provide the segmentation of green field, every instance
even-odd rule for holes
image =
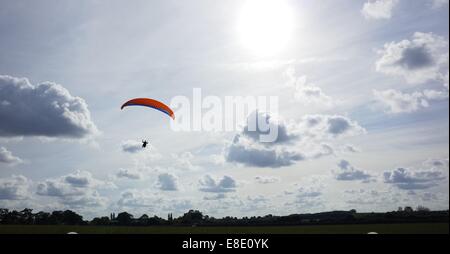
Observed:
[[[237,234],[241,233],[252,234],[366,234],[369,232],[377,232],[381,234],[449,234],[449,223],[410,223],[408,224],[372,224],[350,225],[322,225],[300,226],[292,226],[244,227],[187,227],[165,226],[140,227],[102,226],[92,226],[38,225],[0,225],[0,234],[63,234],[74,231],[83,234],[189,234]]]

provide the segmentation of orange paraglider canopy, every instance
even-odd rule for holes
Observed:
[[[173,119],[175,119],[175,116],[173,110],[168,107],[168,106],[161,102],[153,99],[147,98],[136,98],[128,101],[121,106],[121,109],[128,106],[144,106],[152,108],[160,111],[168,115]]]

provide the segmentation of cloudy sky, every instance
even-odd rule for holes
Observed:
[[[242,216],[312,212],[328,210],[389,211],[398,207],[423,205],[435,209],[448,209],[449,199],[449,9],[448,0],[355,0],[211,1],[206,0],[114,1],[0,1],[0,207],[12,209],[32,208],[38,210],[72,209],[89,218],[125,210],[138,216],[144,213],[165,216],[169,213],[180,214],[190,209],[198,209],[212,216]],[[135,108],[122,112],[119,106],[129,98],[144,97],[156,98],[167,103],[176,95],[192,96],[193,88],[201,88],[204,95],[225,96],[277,96],[279,100],[278,122],[279,138],[273,143],[261,143],[243,122],[240,130],[217,132],[175,132],[169,127],[171,119],[156,111]],[[150,148],[140,149],[141,139],[150,140]]]

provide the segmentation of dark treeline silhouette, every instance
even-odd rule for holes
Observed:
[[[381,213],[359,213],[355,210],[345,211],[335,211],[310,214],[294,214],[286,216],[276,216],[272,215],[247,217],[240,218],[232,217],[214,218],[204,214],[197,210],[191,210],[177,218],[173,218],[172,214],[168,214],[167,219],[156,216],[151,217],[145,214],[136,218],[131,214],[124,212],[118,214],[112,213],[108,216],[94,218],[90,221],[83,220],[83,217],[72,211],[68,210],[64,211],[42,212],[33,213],[31,209],[26,209],[19,211],[4,209],[0,209],[0,224],[43,225],[77,225],[126,226],[160,226],[164,225],[183,226],[266,226],[311,225],[338,224],[362,224],[385,223],[408,223],[431,222],[449,222],[449,211],[432,211],[425,207],[420,206],[415,209],[410,207],[400,208],[396,211]]]

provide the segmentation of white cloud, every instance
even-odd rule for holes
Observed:
[[[217,180],[213,178],[209,175],[205,175],[199,182],[200,187],[199,188],[200,191],[204,192],[225,193],[229,192],[233,192],[235,191],[237,186],[235,181],[232,177],[228,176],[223,176],[223,178],[219,180]]]
[[[448,99],[449,97],[449,91],[441,91],[435,90],[427,89],[423,91],[423,94],[426,99],[433,100],[441,100]]]
[[[348,144],[343,146],[342,145],[341,150],[342,152],[351,153],[357,153],[361,151],[356,147],[354,145]]]
[[[448,41],[443,37],[429,33],[425,33],[415,32],[411,39],[406,39],[399,42],[393,42],[385,44],[383,49],[379,50],[378,53],[380,56],[376,63],[376,71],[391,75],[402,76],[407,82],[417,84],[432,80],[442,81],[444,73],[448,73],[449,56],[448,45]]]
[[[448,92],[435,90],[427,89],[422,92],[403,93],[399,91],[392,89],[382,91],[374,91],[375,100],[379,102],[385,109],[389,113],[409,113],[417,111],[421,109],[429,107],[431,101],[443,100],[449,98]]]
[[[94,178],[90,172],[86,171],[75,171],[77,172],[55,179],[49,179],[42,182],[37,185],[37,194],[43,196],[56,197],[61,204],[66,205],[70,207],[103,206],[106,204],[107,199],[103,197],[98,193],[98,189],[108,189],[114,187],[112,183],[99,180]]]
[[[135,153],[139,152],[143,150],[142,148],[142,144],[140,142],[133,140],[129,140],[122,142],[121,148],[122,146],[122,151],[130,153]]]
[[[21,200],[30,198],[30,194],[29,189],[31,185],[31,180],[27,179],[25,176],[19,175],[14,175],[8,178],[0,178],[0,200]]]
[[[18,78],[0,75],[0,101],[2,101],[0,108],[0,136],[8,137],[23,136],[66,137],[67,138],[83,138],[98,133],[97,127],[92,120],[86,102],[81,98],[72,96],[67,89],[60,85],[50,82],[41,83],[37,85],[33,85],[25,78]]]
[[[355,205],[362,206],[371,206],[375,207],[384,204],[396,204],[401,200],[397,197],[397,193],[389,192],[382,192],[378,190],[362,189],[357,190],[344,190],[344,197],[346,203],[353,206]]]
[[[229,162],[239,163],[247,166],[256,167],[263,167],[278,168],[292,165],[297,162],[309,159],[318,159],[325,156],[333,155],[334,151],[332,147],[322,141],[334,140],[343,137],[353,136],[365,133],[365,129],[360,126],[357,122],[353,121],[346,117],[337,115],[306,115],[298,122],[286,125],[280,121],[272,122],[270,117],[262,115],[267,121],[273,129],[278,127],[278,138],[273,142],[260,142],[258,138],[262,132],[259,129],[258,124],[255,131],[249,131],[246,125],[242,133],[236,134],[232,142],[226,150],[225,158]],[[302,148],[310,154],[301,152]]]
[[[443,83],[444,87],[447,92],[449,91],[449,72],[448,72],[445,74],[441,75],[441,79]]]
[[[121,193],[121,196],[117,203],[119,207],[133,207],[131,208],[140,207],[153,207],[153,206],[161,201],[162,203],[162,198],[154,195],[146,195],[146,193],[138,191],[139,190],[128,190]]]
[[[295,195],[293,204],[303,209],[305,211],[304,212],[313,210],[323,206],[323,201],[322,197],[323,195],[322,191],[316,188],[312,187],[302,187],[297,190],[297,191]]]
[[[120,169],[116,175],[117,177],[122,178],[127,178],[133,180],[138,180],[142,178],[142,173],[136,170],[130,169]]]
[[[366,19],[389,19],[392,17],[392,13],[394,8],[399,2],[399,0],[369,0],[369,1],[365,3],[361,11],[363,15]]]
[[[434,168],[434,167],[441,168],[448,168],[449,166],[449,158],[444,158],[440,159],[429,159],[425,161],[424,161],[423,165],[427,167]]]
[[[339,170],[334,172],[335,177],[337,180],[344,181],[362,181],[363,183],[367,183],[372,181],[374,180],[372,175],[367,172],[363,170],[358,169],[353,166],[346,160],[341,160],[338,164]]]
[[[398,168],[391,171],[386,171],[383,176],[384,176],[384,182],[391,184],[401,189],[409,190],[422,189],[427,189],[438,185],[442,181],[446,179],[443,171],[435,169],[415,170],[404,168]]]
[[[0,163],[11,164],[15,164],[22,163],[22,161],[20,158],[13,155],[12,152],[11,152],[4,147],[0,147]]]
[[[159,175],[158,176],[158,183],[159,189],[160,189],[164,191],[177,191],[178,189],[178,179],[175,175],[168,173],[163,173]]]
[[[347,117],[339,115],[305,115],[299,124],[299,129],[301,133],[305,136],[313,137],[317,139],[325,139],[345,137],[354,136],[366,133],[366,130],[362,127],[355,121],[352,120]]]
[[[424,97],[422,93],[418,92],[410,93],[411,94],[401,92],[393,89],[382,91],[374,91],[375,99],[383,105],[388,113],[402,113],[406,112],[407,113],[414,112],[422,108],[425,108],[429,106],[428,101]]]
[[[154,213],[167,214],[167,211],[180,214],[185,212],[193,207],[192,203],[189,199],[183,198],[169,198],[162,196],[158,193],[151,192],[147,190],[142,190],[130,189],[132,190],[127,190],[121,193],[119,200],[117,202],[118,209],[131,209],[135,212],[139,212],[146,213],[150,212]]]
[[[294,87],[295,91],[294,95],[295,99],[304,104],[308,104],[313,103],[325,106],[329,106],[333,105],[333,101],[331,97],[325,94],[320,87],[312,83],[307,82],[307,77],[303,76],[297,77],[293,67],[287,69],[285,73],[285,77],[287,78],[287,87]]]
[[[277,168],[291,165],[298,161],[304,160],[305,159],[303,155],[299,153],[291,151],[281,147],[280,148],[266,147],[257,143],[250,142],[243,137],[237,135],[234,139],[232,145],[228,148],[228,152],[225,159],[229,162],[234,162],[243,164],[247,166],[260,167],[266,167]]]
[[[215,200],[219,200],[227,198],[225,197],[227,196],[223,193],[218,193],[213,195],[207,196],[206,196],[202,199],[210,201]]]
[[[271,176],[257,176],[254,178],[257,183],[264,184],[268,184],[280,182],[281,180],[280,178]]]
[[[318,145],[312,151],[310,158],[317,159],[328,156],[333,155],[335,155],[335,152],[333,147],[328,144],[322,143],[324,144]]]
[[[247,126],[245,126],[240,134],[236,134],[230,146],[228,147],[226,155],[226,161],[233,162],[256,167],[271,167],[275,168],[292,165],[293,163],[304,159],[303,154],[288,150],[288,145],[295,141],[298,137],[294,134],[289,132],[286,126],[280,121],[275,120],[268,114],[254,112],[248,116]],[[260,139],[261,135],[268,133],[262,131],[263,127],[260,126],[260,119],[264,119],[269,130],[276,131],[277,136],[275,138],[273,142],[261,142]],[[249,126],[255,126],[254,130],[251,130]]]
[[[194,155],[190,152],[186,151],[177,154],[173,154],[171,155],[173,164],[175,168],[182,170],[186,170],[195,171],[200,169],[200,166],[194,165],[193,160],[194,162]]]

